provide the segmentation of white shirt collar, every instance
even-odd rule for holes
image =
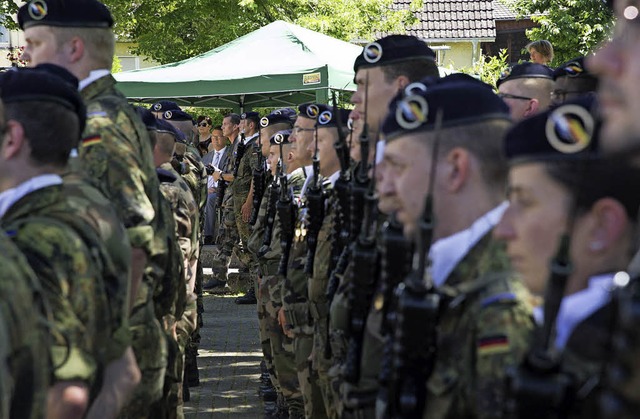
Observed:
[[[81,91],[85,88],[90,84],[95,81],[110,74],[110,71],[106,69],[97,69],[99,70],[95,70],[91,71],[88,77],[84,79],[79,82],[78,90]]]
[[[431,273],[434,283],[437,287],[442,286],[455,267],[478,241],[497,225],[508,205],[508,202],[504,202],[479,218],[467,229],[436,241],[431,247],[429,256],[431,260]]]
[[[60,176],[53,174],[46,174],[34,177],[22,183],[15,187],[0,193],[0,217],[1,219],[13,205],[23,197],[36,190],[44,188],[53,185],[62,184],[62,179]]]
[[[304,196],[308,187],[308,184],[312,181],[313,177],[313,165],[309,165],[304,167],[304,169],[306,177],[305,181],[301,189],[300,196]]]
[[[328,180],[330,181],[332,186],[335,186],[335,184],[338,179],[340,175],[340,171],[339,170],[329,176]]]
[[[556,321],[556,326],[555,347],[559,350],[563,349],[576,326],[602,307],[610,300],[614,273],[593,276],[589,279],[587,288],[586,288],[563,298],[560,307]],[[536,323],[541,325],[544,320],[544,310],[543,306],[535,307],[533,312]]]
[[[250,141],[258,136],[260,134],[257,132],[255,133],[251,136],[249,137],[245,137],[244,145],[245,145]]]

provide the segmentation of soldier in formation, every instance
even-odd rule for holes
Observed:
[[[633,0],[615,0],[611,6],[617,18],[615,34],[595,55],[571,60],[555,70],[528,62],[507,70],[495,88],[460,73],[440,78],[433,51],[413,36],[389,35],[365,46],[354,62],[356,90],[351,113],[333,104],[309,103],[273,111],[261,118],[256,111],[225,116],[221,134],[229,139],[228,158],[211,167],[220,217],[215,272],[224,281],[233,254],[241,265],[247,292],[237,303],[256,303],[265,370],[260,391],[268,418],[541,418],[633,418],[640,413],[638,310],[640,299],[636,231],[640,188],[638,105],[637,21],[640,5]],[[0,299],[0,358],[0,417],[40,418],[182,418],[189,386],[198,383],[196,364],[202,276],[203,211],[207,197],[207,174],[191,117],[173,102],[161,101],[137,112],[116,89],[109,71],[113,54],[113,20],[107,8],[96,0],[32,0],[20,8],[18,20],[27,41],[24,57],[31,67],[1,74],[0,224],[5,298]],[[206,145],[210,121],[202,117],[201,141]]]

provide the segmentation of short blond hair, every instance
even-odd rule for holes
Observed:
[[[539,40],[537,41],[533,41],[526,45],[526,49],[528,52],[532,48],[542,55],[548,62],[552,61],[554,57],[554,52],[552,44],[547,40]]]
[[[91,61],[95,63],[97,67],[111,69],[115,52],[115,37],[111,28],[90,28],[68,27],[51,27],[51,30],[55,37],[58,48],[75,37],[81,38],[85,44],[85,50]]]

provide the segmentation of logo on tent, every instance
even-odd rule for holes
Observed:
[[[303,85],[306,85],[317,84],[321,83],[321,73],[319,72],[315,73],[304,74],[303,77]]]

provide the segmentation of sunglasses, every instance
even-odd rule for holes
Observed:
[[[200,127],[206,127],[210,125],[206,122],[203,122],[197,125]]]

